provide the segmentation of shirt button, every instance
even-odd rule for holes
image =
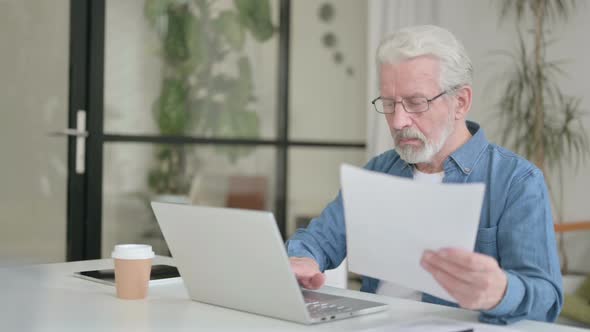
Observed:
[[[471,169],[469,168],[465,168],[465,172],[469,173],[470,171],[471,173]]]

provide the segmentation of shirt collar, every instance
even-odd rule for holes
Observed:
[[[483,131],[477,123],[470,121],[466,121],[467,127],[472,136],[467,142],[450,155],[445,162],[444,165],[445,173],[453,165],[452,162],[458,166],[464,174],[470,174],[482,154],[489,143]]]
[[[444,168],[445,174],[455,165],[466,175],[470,174],[485,148],[487,147],[489,143],[483,131],[476,122],[466,121],[467,127],[472,136],[467,142],[454,152],[445,160],[443,169]],[[402,164],[401,170],[407,173],[411,176],[412,174],[412,166],[401,159],[399,160]]]

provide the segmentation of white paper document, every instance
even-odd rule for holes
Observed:
[[[466,322],[435,317],[428,317],[415,320],[395,323],[389,325],[363,330],[363,332],[519,332],[517,330],[503,326],[484,324],[480,323]]]
[[[435,250],[449,247],[460,248],[473,251],[475,243],[485,188],[484,183],[458,184],[443,184],[416,182],[410,179],[369,171],[349,165],[341,165],[341,181],[347,239],[347,256],[350,271],[390,282],[435,296],[449,301],[456,302],[419,263],[422,255],[426,249]]]

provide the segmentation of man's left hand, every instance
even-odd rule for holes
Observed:
[[[507,277],[494,258],[482,254],[454,248],[449,248],[436,251],[425,250],[420,263],[450,295],[457,300],[459,305],[463,308],[474,310],[488,310],[493,308],[500,302],[504,295],[507,287]]]

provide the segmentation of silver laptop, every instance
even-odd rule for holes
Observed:
[[[330,295],[301,289],[290,267],[287,255],[272,213],[258,211],[173,204],[152,202],[152,207],[166,241],[192,300],[224,307],[306,324],[318,323],[381,311],[387,308],[386,304]]]

